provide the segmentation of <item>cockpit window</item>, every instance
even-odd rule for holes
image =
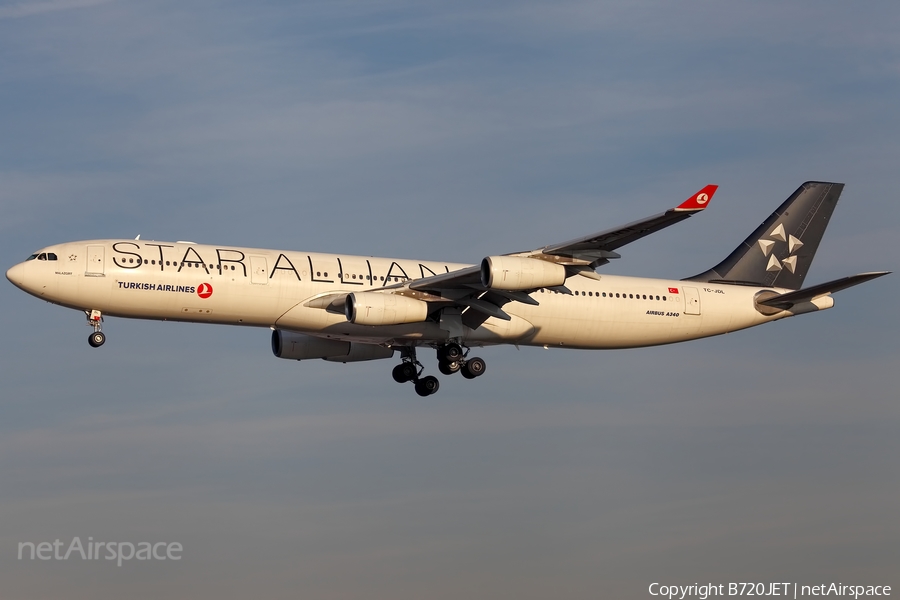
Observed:
[[[30,255],[26,260],[27,261],[33,260],[50,261],[56,261],[59,259],[55,253],[42,253]]]

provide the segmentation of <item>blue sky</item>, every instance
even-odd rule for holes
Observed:
[[[649,582],[836,581],[896,585],[900,465],[896,275],[838,294],[835,309],[727,336],[664,348],[612,352],[487,349],[488,373],[475,382],[444,378],[440,394],[424,400],[390,381],[388,362],[351,365],[279,361],[269,353],[268,331],[109,319],[105,347],[91,351],[81,314],[37,301],[7,284],[1,287],[5,341],[0,370],[0,575],[4,598],[186,597],[349,598],[645,598]],[[133,237],[475,262],[485,255],[532,248],[654,214],[710,182],[722,186],[706,213],[628,247],[605,272],[687,277],[718,262],[803,181],[815,178],[848,184],[809,275],[813,283],[868,270],[897,270],[900,61],[896,3],[849,4],[836,2],[670,3],[141,2],[90,0],[42,0],[0,3],[0,254],[8,267],[48,243],[106,237]],[[177,564],[28,563],[15,560],[16,543],[77,536],[111,540],[180,541],[186,558]]]

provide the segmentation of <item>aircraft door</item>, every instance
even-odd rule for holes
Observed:
[[[266,257],[260,256],[255,256],[251,255],[250,257],[251,283],[264,285],[268,283],[268,273]]]
[[[88,276],[104,276],[105,254],[105,247],[101,245],[92,245],[87,247],[87,261],[85,275]]]
[[[697,288],[689,287],[685,287],[683,288],[685,303],[684,313],[690,315],[701,315],[700,306],[700,296]]]

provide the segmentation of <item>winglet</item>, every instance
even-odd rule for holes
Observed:
[[[673,210],[680,211],[695,211],[705,209],[719,186],[711,184],[706,186]]]

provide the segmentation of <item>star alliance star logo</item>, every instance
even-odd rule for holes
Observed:
[[[796,268],[797,258],[794,252],[804,245],[799,239],[792,235],[786,235],[783,224],[778,224],[773,231],[768,234],[768,239],[761,238],[758,243],[764,255],[770,258],[766,268],[767,272],[777,272],[785,268],[793,274]],[[788,250],[789,256],[780,262],[772,251],[777,242],[786,242],[788,245]]]

